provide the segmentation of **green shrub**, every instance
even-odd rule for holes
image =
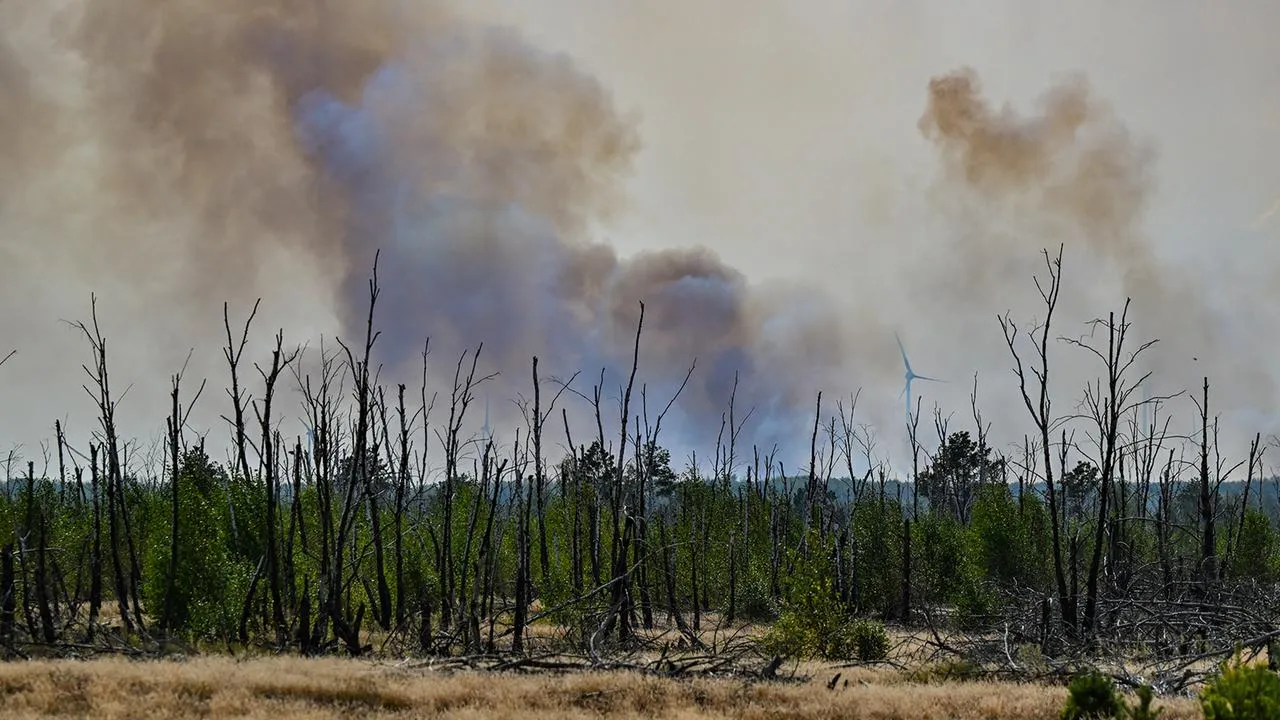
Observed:
[[[1259,510],[1251,508],[1246,511],[1243,523],[1239,530],[1237,545],[1230,559],[1230,571],[1233,576],[1241,578],[1252,578],[1264,582],[1273,581],[1276,577],[1276,534],[1267,515]]]
[[[888,635],[883,624],[872,620],[860,619],[846,622],[824,637],[817,638],[817,653],[826,660],[872,662],[882,660],[887,656],[889,647]]]
[[[954,621],[957,627],[963,630],[981,630],[989,624],[997,608],[997,599],[991,588],[986,585],[976,568],[970,566],[963,571],[961,585],[955,591],[955,612]]]
[[[1137,690],[1138,706],[1129,706],[1118,691],[1112,678],[1096,672],[1092,672],[1075,677],[1069,687],[1069,694],[1066,705],[1061,714],[1061,720],[1158,720],[1163,708],[1153,708],[1154,692],[1150,686],[1143,686]]]
[[[821,657],[828,660],[873,662],[884,658],[888,652],[889,641],[884,625],[876,621],[854,618],[847,607],[833,592],[828,556],[815,533],[811,538],[812,545],[825,551],[820,554],[815,550],[808,558],[798,557],[795,569],[787,584],[782,613],[761,642],[762,649],[772,654],[787,657]]]
[[[739,606],[737,613],[739,619],[753,623],[762,623],[773,622],[779,618],[779,608],[770,593],[767,580],[757,575],[748,575],[740,589],[738,598]]]
[[[1263,666],[1236,666],[1224,667],[1222,672],[1207,684],[1199,697],[1206,720],[1268,720],[1280,717],[1280,676]]]
[[[229,513],[223,489],[228,481],[225,472],[199,449],[185,452],[177,479],[179,492],[179,544],[177,562],[171,563],[172,512],[167,495],[153,495],[138,507],[148,511],[139,524],[149,530],[144,543],[142,596],[145,612],[159,620],[167,620],[169,630],[175,633],[205,637],[226,637],[233,633],[254,570],[246,558],[235,553]],[[167,597],[169,617],[165,618]]]
[[[771,654],[796,658],[820,657],[825,660],[871,662],[882,660],[888,655],[889,641],[885,627],[879,622],[866,619],[848,619],[837,625],[815,624],[795,612],[784,612],[762,640],[762,649]]]
[[[942,512],[931,510],[920,515],[912,525],[913,583],[913,592],[920,600],[947,603],[952,602],[955,589],[961,586],[966,554],[966,538],[965,527],[952,517]]]
[[[888,657],[889,647],[889,637],[883,624],[872,620],[862,620],[855,623],[854,635],[856,644],[856,658],[863,662],[870,662],[882,660]]]
[[[1075,677],[1070,684],[1067,702],[1060,716],[1061,720],[1120,720],[1127,717],[1127,709],[1124,702],[1111,678],[1096,672],[1091,672]]]
[[[810,656],[817,642],[817,635],[814,630],[797,612],[784,612],[761,640],[761,647],[766,653],[787,658],[797,658]]]
[[[1047,659],[1039,646],[1031,643],[1023,643],[1016,646],[1015,651],[1015,657],[1018,664],[1033,675],[1047,674],[1051,669]]]

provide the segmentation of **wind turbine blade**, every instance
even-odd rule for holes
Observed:
[[[931,381],[936,382],[944,383],[947,381],[934,378],[916,375],[914,375],[912,379],[917,380]]]
[[[899,334],[895,331],[894,335],[901,354],[904,365],[908,374],[913,374],[905,349],[901,341]]]
[[[905,385],[903,389],[900,393],[898,397],[900,399],[904,397],[906,395],[907,391],[907,387]]]

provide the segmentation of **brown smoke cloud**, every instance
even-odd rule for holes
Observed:
[[[942,163],[933,194],[944,214],[959,221],[960,237],[950,257],[960,265],[972,293],[1001,293],[1010,280],[1027,284],[1029,274],[1038,270],[1036,250],[1066,245],[1066,265],[1059,335],[1075,337],[1086,331],[1079,322],[1122,310],[1124,296],[1132,299],[1129,351],[1152,338],[1160,344],[1144,354],[1131,380],[1146,371],[1153,371],[1152,392],[1158,395],[1195,387],[1201,372],[1211,374],[1209,364],[1198,364],[1226,341],[1219,329],[1220,316],[1209,300],[1204,284],[1164,259],[1142,225],[1154,190],[1155,149],[1133,136],[1108,103],[1097,98],[1084,78],[1077,75],[1060,80],[1041,96],[1033,113],[1022,114],[1008,106],[997,110],[983,94],[976,72],[966,68],[930,80],[927,110],[919,122],[920,132],[937,147]],[[1248,366],[1247,379],[1234,372],[1215,390],[1215,402],[1230,409],[1276,397],[1272,380]],[[1102,368],[1079,367],[1068,377],[1080,384]]]
[[[927,111],[919,123],[922,133],[937,146],[942,158],[943,187],[985,204],[984,210],[1006,210],[1021,227],[1036,233],[1028,240],[1051,241],[1056,237],[1064,237],[1110,264],[1123,278],[1125,287],[1151,301],[1165,294],[1168,274],[1141,228],[1145,206],[1152,189],[1150,168],[1155,152],[1132,138],[1107,105],[1093,97],[1085,80],[1077,76],[1053,86],[1039,101],[1038,113],[1023,117],[1009,107],[997,112],[982,95],[976,74],[969,68],[930,80]],[[960,246],[963,256],[983,261],[1006,251],[998,233],[985,237],[989,247]]]

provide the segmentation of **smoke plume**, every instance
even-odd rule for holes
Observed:
[[[655,250],[622,260],[597,234],[625,202],[621,186],[641,145],[633,121],[617,108],[609,92],[568,57],[535,48],[510,29],[462,21],[430,2],[421,10],[394,3],[137,2],[109,7],[89,3],[50,40],[75,51],[82,63],[81,132],[94,135],[104,238],[78,255],[84,270],[144,282],[140,290],[191,317],[206,315],[228,298],[248,298],[306,268],[325,276],[347,341],[363,337],[374,254],[379,251],[378,359],[391,379],[413,379],[427,337],[439,371],[450,371],[458,353],[484,345],[481,367],[503,373],[493,392],[501,397],[530,392],[529,362],[537,354],[544,374],[565,378],[581,370],[584,392],[605,367],[605,397],[610,399],[629,368],[641,301],[646,304],[641,350],[642,380],[663,403],[696,358],[698,367],[680,403],[692,441],[713,440],[734,384],[743,408],[755,407],[762,428],[781,433],[845,356],[830,309],[822,302],[774,304],[708,249]],[[26,137],[45,123],[38,115],[24,114],[16,128],[0,127],[15,152],[51,153]],[[11,51],[0,78],[20,98],[29,93]],[[16,158],[5,179],[38,173]],[[168,282],[153,281],[159,267]]]
[[[1207,366],[1197,366],[1199,357],[1209,358],[1213,348],[1225,343],[1220,313],[1211,305],[1204,284],[1164,259],[1143,226],[1153,187],[1154,148],[1133,137],[1108,104],[1095,96],[1083,76],[1064,77],[1041,96],[1034,114],[1020,114],[1008,106],[997,111],[983,95],[975,72],[967,68],[930,80],[927,109],[918,126],[939,152],[942,167],[932,193],[941,214],[953,220],[956,234],[945,272],[959,271],[972,295],[1004,292],[1011,276],[1026,285],[1032,272],[1045,271],[1037,250],[1064,245],[1067,258],[1060,312],[1059,336],[1080,337],[1089,330],[1079,324],[1114,311],[1118,323],[1126,296],[1134,301],[1127,318],[1132,324],[1123,359],[1150,339],[1159,344],[1144,352],[1127,376],[1130,384],[1149,371],[1154,395],[1194,388]],[[1251,367],[1240,368],[1251,376],[1229,379],[1215,390],[1215,403],[1230,407],[1275,397],[1272,381]],[[1096,363],[1067,376],[1079,384],[1106,371]],[[1105,330],[1099,330],[1092,343],[1105,351]]]
[[[837,342],[817,339],[833,320],[818,307],[774,329],[780,310],[756,302],[748,280],[707,250],[661,250],[622,260],[590,235],[595,222],[607,220],[620,201],[618,183],[639,146],[633,127],[616,111],[606,90],[565,57],[543,53],[506,30],[458,25],[415,39],[387,56],[346,102],[327,86],[313,89],[292,103],[300,152],[319,167],[324,188],[344,210],[341,248],[347,268],[340,305],[346,326],[357,327],[368,299],[364,275],[373,247],[384,251],[388,300],[379,319],[389,329],[382,355],[394,368],[415,360],[427,335],[446,358],[483,343],[493,363],[514,380],[503,384],[510,392],[524,388],[530,354],[559,376],[607,368],[606,382],[618,383],[632,352],[641,301],[647,304],[642,343],[644,375],[658,392],[670,393],[694,357],[702,364],[682,404],[696,440],[709,440],[738,373],[744,402],[770,420],[786,421],[812,390],[812,383],[845,356]],[[807,353],[793,353],[800,341],[808,344]]]
[[[797,223],[769,241],[764,257],[780,263],[802,241],[855,249],[856,262],[826,264],[801,281],[760,284],[703,245],[725,248],[738,238],[661,238],[639,253],[620,254],[607,235],[632,206],[628,186],[642,152],[640,121],[591,70],[513,29],[463,16],[445,4],[276,0],[127,0],[110,4],[63,0],[47,4],[0,3],[0,294],[5,332],[21,353],[3,372],[19,377],[7,400],[63,415],[84,397],[50,359],[81,357],[83,340],[53,328],[54,318],[85,318],[90,288],[99,294],[122,381],[138,386],[134,421],[155,424],[164,411],[164,381],[197,343],[195,375],[221,379],[222,303],[230,299],[233,326],[258,295],[266,299],[249,355],[259,358],[275,327],[285,327],[288,343],[337,333],[350,342],[363,336],[374,253],[379,255],[378,356],[386,381],[415,383],[424,341],[431,337],[433,377],[446,384],[459,353],[484,343],[483,372],[501,371],[491,390],[499,415],[512,395],[530,393],[529,358],[537,354],[543,375],[577,380],[584,393],[605,368],[604,397],[611,402],[629,367],[641,302],[646,303],[639,372],[655,411],[698,361],[674,431],[690,446],[714,440],[732,392],[742,415],[755,408],[746,442],[806,447],[815,391],[834,396],[866,388],[862,418],[893,432],[901,426],[901,368],[892,329],[903,328],[917,371],[954,381],[927,388],[933,397],[962,402],[967,374],[982,369],[986,415],[1018,438],[1025,417],[1012,389],[994,315],[1008,309],[1029,320],[1040,248],[1068,246],[1061,334],[1079,334],[1087,321],[1134,297],[1135,341],[1161,338],[1147,365],[1167,379],[1160,392],[1193,386],[1211,346],[1228,336],[1205,286],[1168,263],[1144,228],[1154,189],[1155,148],[1135,137],[1081,77],[1054,82],[1031,113],[995,107],[970,69],[933,77],[857,69],[850,78],[911,86],[915,144],[928,150],[933,177],[926,191],[886,189],[859,231]],[[802,76],[771,57],[741,76],[771,89],[718,96],[692,71],[671,103],[705,109],[715,134],[776,125],[788,152],[837,157],[831,138],[806,130]],[[688,167],[704,185],[688,202],[706,203],[770,174],[783,156],[753,149],[742,165]],[[1217,403],[1238,408],[1276,397],[1263,370],[1244,370],[1225,378]],[[928,232],[891,227],[890,197],[909,192]],[[1072,395],[1099,369],[1069,360],[1056,392]],[[711,33],[683,25],[672,39],[712,53]],[[654,73],[686,73],[676,59],[654,59]],[[735,207],[766,206],[778,195],[769,189]]]

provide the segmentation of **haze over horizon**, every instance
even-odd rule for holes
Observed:
[[[1253,1],[1211,8],[1196,3],[1080,1],[1069,11],[1045,2],[693,2],[608,5],[575,0],[364,5],[130,0],[107,7],[69,0],[52,5],[0,7],[0,90],[16,100],[0,111],[0,353],[19,351],[0,371],[0,450],[13,441],[35,460],[55,418],[69,418],[72,433],[88,430],[93,409],[81,386],[87,346],[62,320],[86,320],[93,291],[110,345],[125,434],[147,438],[163,429],[169,378],[195,345],[188,386],[210,379],[194,418],[197,432],[223,433],[222,301],[230,301],[233,325],[264,297],[247,358],[262,363],[277,326],[293,344],[355,328],[374,249],[383,250],[380,348],[389,380],[417,383],[422,341],[432,336],[435,382],[449,381],[458,350],[484,340],[487,363],[504,372],[495,396],[529,395],[528,355],[539,353],[544,375],[594,374],[627,363],[637,300],[649,303],[640,376],[661,399],[696,354],[699,365],[678,430],[693,443],[713,440],[735,370],[764,442],[786,439],[790,457],[806,456],[814,393],[822,389],[828,409],[860,388],[859,418],[877,425],[885,455],[902,458],[901,364],[892,332],[899,331],[918,373],[951,381],[913,385],[968,427],[968,395],[978,372],[981,408],[1003,443],[1030,429],[995,315],[1009,310],[1023,325],[1042,316],[1031,275],[1043,267],[1042,249],[1065,244],[1065,283],[1055,334],[1074,335],[1133,295],[1134,342],[1160,337],[1150,357],[1156,394],[1192,389],[1207,373],[1229,442],[1279,430],[1277,374],[1240,356],[1275,357],[1280,342],[1254,330],[1277,322],[1280,221],[1267,215],[1280,195],[1280,59],[1267,32],[1280,22],[1280,8]],[[1066,414],[1098,367],[1079,350],[1057,349],[1056,406]],[[494,402],[495,425],[515,422],[510,403]]]

